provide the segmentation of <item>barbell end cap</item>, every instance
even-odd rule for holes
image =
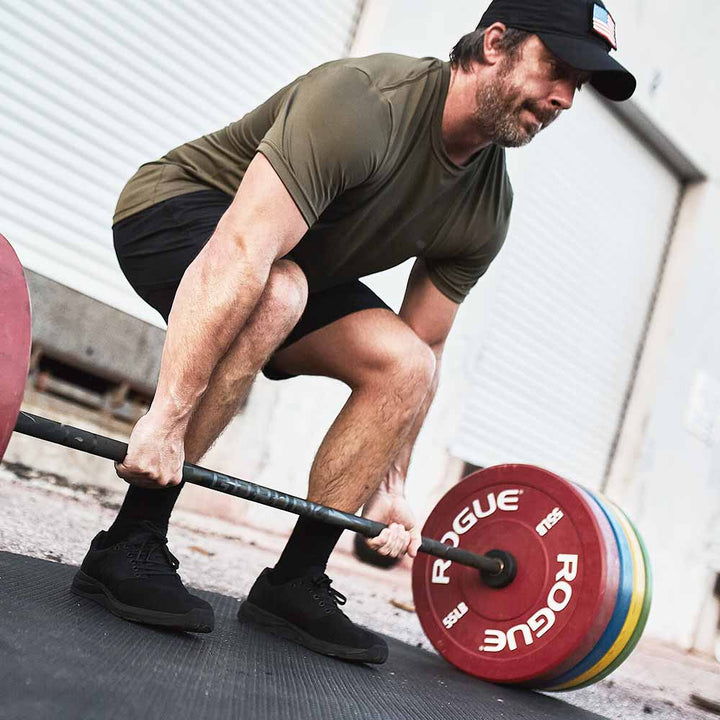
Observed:
[[[487,586],[494,589],[501,589],[506,587],[512,583],[517,575],[517,564],[515,559],[509,552],[495,549],[486,553],[486,557],[496,559],[500,562],[501,568],[499,572],[493,572],[485,570],[480,570],[480,576],[483,583]]]

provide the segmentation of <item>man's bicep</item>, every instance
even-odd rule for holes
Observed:
[[[308,226],[294,200],[268,160],[261,154],[257,154],[248,167],[243,179],[232,203],[222,218],[218,227],[221,231],[246,244],[259,254],[268,255],[272,261],[284,256],[294,248],[308,230]]]
[[[422,340],[432,347],[437,348],[442,347],[449,333],[460,305],[440,291],[430,277],[424,260],[420,258],[416,262],[410,276],[399,315],[414,331]]]

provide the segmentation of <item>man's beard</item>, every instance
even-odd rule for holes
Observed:
[[[474,116],[481,134],[499,146],[514,148],[526,145],[543,129],[553,122],[560,113],[544,111],[531,99],[520,103],[521,89],[513,85],[509,79],[512,66],[508,60],[507,65],[502,71],[495,82],[478,89],[476,96],[477,107]],[[521,116],[524,110],[531,111],[542,125],[531,130]]]

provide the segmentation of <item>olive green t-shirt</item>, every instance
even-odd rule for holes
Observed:
[[[115,223],[172,196],[213,188],[234,195],[252,158],[258,151],[268,159],[292,197],[310,228],[291,254],[305,272],[312,292],[393,267],[412,257],[423,257],[435,286],[452,301],[461,302],[497,254],[506,236],[513,199],[503,149],[492,144],[479,152],[466,166],[457,166],[448,156],[442,138],[442,119],[450,78],[450,64],[431,58],[418,59],[394,54],[382,54],[358,59],[345,59],[325,64],[294,81],[234,124],[173,150],[159,160],[143,165],[123,190],[116,210]]]

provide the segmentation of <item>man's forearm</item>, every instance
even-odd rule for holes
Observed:
[[[208,384],[213,371],[241,330],[261,296],[269,274],[271,262],[251,257],[243,243],[222,231],[220,227],[185,273],[177,292],[170,317],[162,358],[160,375],[152,410],[180,432],[184,431]]]

